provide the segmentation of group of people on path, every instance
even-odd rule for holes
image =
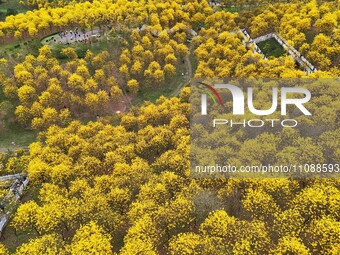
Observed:
[[[90,40],[94,37],[99,37],[99,34],[95,32],[94,34],[93,31],[83,32],[77,28],[73,30],[67,30],[63,32],[60,32],[46,40],[46,43],[52,42],[60,44],[68,45],[79,42],[81,43],[85,43],[92,44],[92,40]]]
[[[16,178],[12,185],[11,184],[9,191],[11,192],[8,194],[12,193],[15,197],[19,196],[20,197],[19,189],[24,183],[24,182],[27,178],[27,176],[25,175],[23,175],[18,178]],[[8,196],[6,196],[0,203],[0,210],[3,212],[5,212],[6,206],[8,203]]]

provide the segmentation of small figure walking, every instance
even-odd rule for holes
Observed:
[[[0,208],[4,213],[5,211],[5,207],[2,202],[1,204],[0,202]]]

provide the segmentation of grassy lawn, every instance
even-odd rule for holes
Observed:
[[[15,108],[13,104],[9,102],[4,96],[0,86],[0,106],[2,107],[0,110],[0,152],[5,152],[9,149],[11,150],[22,147],[26,147],[35,140],[36,136],[36,132],[31,130],[24,129],[15,121],[14,110]],[[15,146],[12,145],[12,142],[15,142]]]
[[[161,96],[170,97],[172,93],[177,90],[179,85],[184,83],[188,80],[186,75],[182,75],[182,73],[186,74],[186,69],[185,64],[181,64],[177,66],[177,74],[172,77],[165,80],[165,82],[158,87],[143,88],[138,94],[132,101],[133,106],[134,105],[140,105],[144,103],[146,101],[154,102]]]
[[[1,46],[0,47],[0,58],[16,58],[20,60],[20,58],[24,58],[26,55],[31,54],[35,56],[37,56],[39,52],[39,49],[42,45],[39,40],[33,40],[31,41],[22,43],[22,42],[17,41]]]
[[[195,75],[197,67],[198,67],[198,61],[196,57],[195,56],[194,50],[191,50],[189,57],[190,63],[191,61],[192,72],[193,76]]]
[[[280,44],[273,38],[264,41],[257,44],[258,46],[262,51],[265,55],[267,57],[278,57],[282,56],[286,54],[286,52]]]
[[[16,248],[17,247],[21,245],[23,243],[27,242],[29,239],[37,237],[37,233],[35,231],[25,232],[19,232],[15,233],[15,229],[9,223],[3,232],[0,240],[9,250],[11,252],[15,252]],[[26,202],[29,200],[39,201],[38,200],[39,191],[41,187],[39,186],[30,186],[30,184],[24,193],[21,202]]]
[[[234,13],[239,11],[239,8],[235,6],[231,6],[231,7],[222,8],[225,10],[229,12],[230,12]]]
[[[313,28],[305,32],[306,38],[306,40],[308,44],[312,44],[315,37],[318,34],[315,28]]]
[[[9,225],[7,225],[4,231],[3,235],[0,240],[1,240],[1,243],[4,244],[7,249],[12,253],[14,253],[17,247],[24,243],[28,242],[31,238],[34,238],[39,236],[33,231],[30,232],[32,233],[24,232],[20,232],[16,234],[15,235],[15,231],[14,227],[10,226],[10,222]]]
[[[30,10],[34,9],[23,5],[20,5],[19,0],[8,0],[5,2],[4,0],[0,0],[0,20],[5,20],[5,19],[7,15],[14,15],[18,13],[23,13],[29,10]]]
[[[9,149],[11,150],[22,147],[26,147],[30,145],[31,143],[35,141],[36,137],[36,132],[31,130],[27,130],[23,128],[17,124],[10,124],[6,129],[1,131],[0,136],[0,152],[8,151],[6,150]],[[15,146],[12,145],[12,142],[15,142]]]

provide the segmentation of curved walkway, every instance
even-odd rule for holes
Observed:
[[[248,33],[245,29],[240,29],[241,32],[245,40],[244,41],[245,45],[248,46],[249,44],[253,44],[255,48],[255,52],[259,53],[260,54],[265,58],[267,58],[265,56],[257,45],[257,43],[268,40],[269,39],[274,38],[284,49],[295,61],[299,63],[299,64],[305,71],[307,75],[316,71],[318,70],[303,56],[303,55],[292,46],[288,44],[286,40],[279,35],[275,33],[271,33],[252,39]]]
[[[4,176],[0,177],[0,183],[5,182],[5,186],[10,179],[12,181],[8,194],[4,197],[0,204],[0,236],[1,236],[4,229],[8,223],[10,219],[11,214],[15,211],[16,205],[18,201],[21,197],[23,193],[24,189],[27,185],[29,181],[27,177],[27,175],[19,174],[14,174],[16,175],[12,175]]]

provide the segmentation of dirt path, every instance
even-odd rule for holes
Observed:
[[[183,87],[185,87],[189,82],[193,76],[192,69],[192,65],[188,55],[186,55],[184,61],[185,59],[186,71],[184,78],[184,81],[180,83],[177,87],[175,91],[170,94],[170,97],[178,96],[180,93]],[[191,52],[191,44],[190,47],[189,51]]]

